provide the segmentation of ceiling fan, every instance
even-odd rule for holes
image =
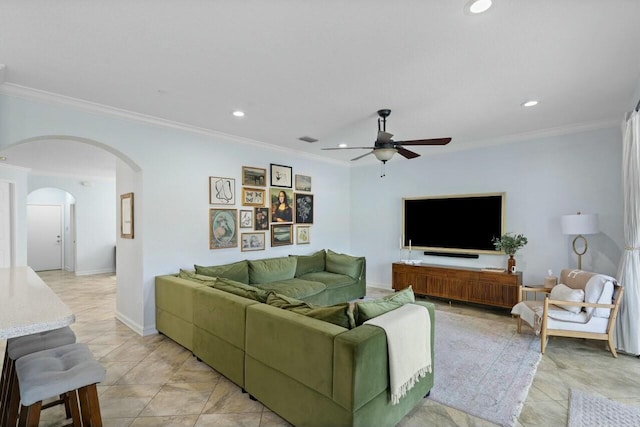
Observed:
[[[396,152],[408,159],[419,157],[419,154],[404,148],[404,146],[433,145],[447,145],[451,140],[451,138],[444,138],[426,139],[403,141],[394,141],[390,138],[394,135],[386,132],[386,119],[391,113],[391,109],[382,109],[377,111],[379,116],[378,121],[378,131],[377,138],[373,147],[354,147],[332,148],[323,148],[323,150],[365,149],[371,149],[371,151],[363,155],[350,159],[353,161],[358,160],[370,154],[374,154],[376,158],[384,164],[393,157]]]

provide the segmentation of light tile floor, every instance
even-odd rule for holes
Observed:
[[[162,426],[190,427],[213,426],[270,427],[289,426],[287,422],[257,402],[252,401],[234,384],[192,356],[190,352],[162,335],[141,337],[115,318],[115,279],[114,275],[77,276],[61,271],[39,273],[43,279],[77,315],[77,321],[72,326],[80,342],[87,342],[95,355],[107,370],[107,377],[99,387],[99,398],[105,427]],[[518,426],[566,426],[569,389],[575,387],[622,402],[640,406],[640,359],[622,354],[615,360],[604,348],[604,342],[552,337],[541,362],[518,422]],[[402,427],[427,426],[489,426],[493,424],[424,398],[422,403],[397,425]],[[516,324],[506,311],[453,303],[435,301],[437,309]],[[44,411],[41,426],[62,426],[62,407]],[[367,296],[378,297],[391,291],[369,287]]]

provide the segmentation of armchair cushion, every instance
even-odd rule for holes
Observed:
[[[572,289],[565,285],[561,283],[553,287],[550,294],[549,298],[552,300],[574,302],[584,302],[585,292],[581,289]],[[578,306],[565,305],[560,306],[565,310],[575,314],[580,313],[582,307]]]
[[[612,304],[615,279],[605,275],[598,274],[591,277],[585,285],[585,302],[589,303],[608,304]],[[607,308],[585,307],[587,315],[605,318],[609,318],[611,309]]]

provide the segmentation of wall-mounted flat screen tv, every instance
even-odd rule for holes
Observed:
[[[484,193],[480,194],[454,195],[429,197],[403,198],[403,243],[406,248],[411,244],[412,249],[431,251],[459,253],[496,253],[492,239],[504,235],[505,213],[505,193]]]

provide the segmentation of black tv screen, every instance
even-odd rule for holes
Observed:
[[[503,235],[505,193],[491,193],[489,194],[478,194],[435,197],[403,198],[403,240],[404,246],[427,251],[460,252],[482,253],[495,251],[492,239]]]

